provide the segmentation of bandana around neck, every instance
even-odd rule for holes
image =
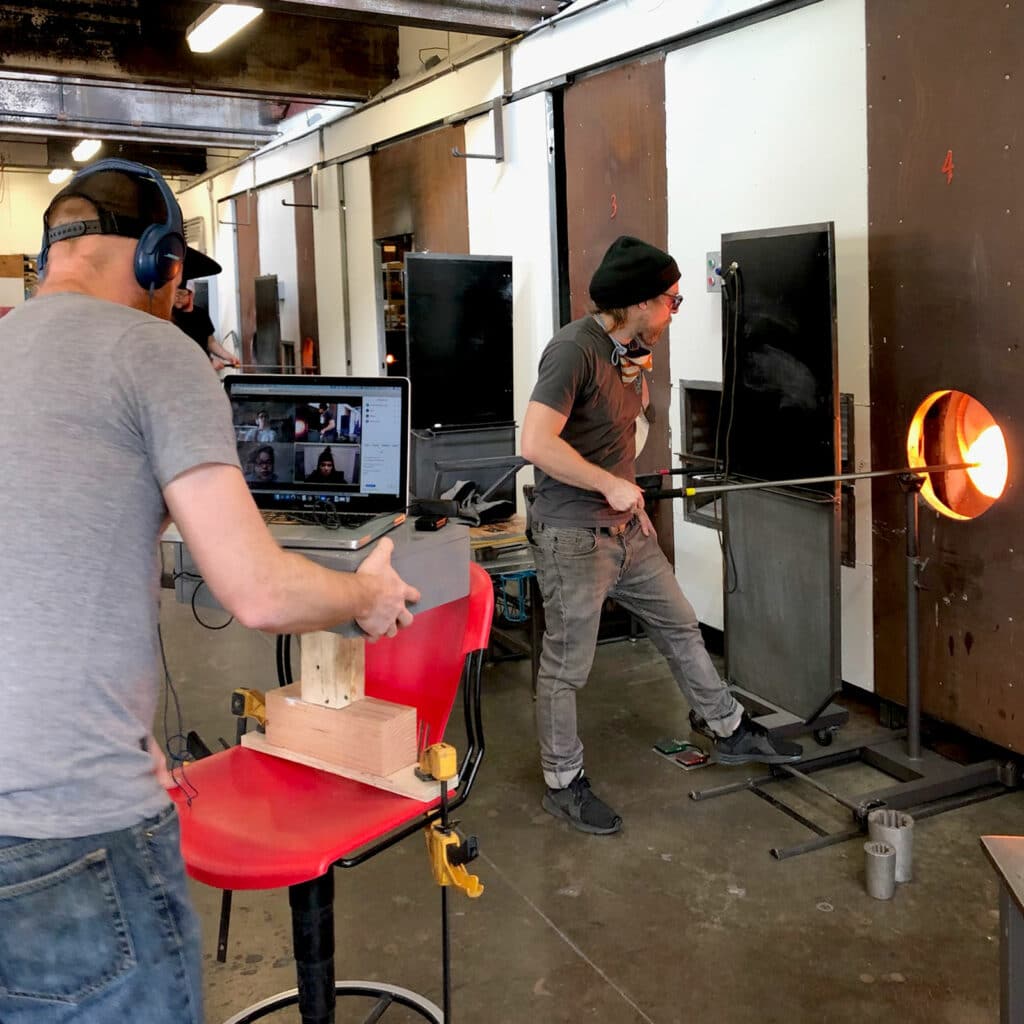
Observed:
[[[618,365],[622,382],[624,386],[635,384],[642,370],[651,371],[653,363],[652,351],[634,341],[628,347],[609,335],[614,346],[611,358],[613,365]]]

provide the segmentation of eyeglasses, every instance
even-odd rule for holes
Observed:
[[[681,293],[659,293],[664,297],[669,298],[671,312],[674,313],[678,310],[682,303],[684,298]]]

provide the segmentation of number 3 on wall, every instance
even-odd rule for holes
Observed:
[[[946,175],[947,181],[947,185],[951,183],[953,177],[954,167],[952,150],[951,149],[947,151],[945,159],[941,168],[941,172]]]

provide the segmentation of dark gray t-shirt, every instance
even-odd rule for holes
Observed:
[[[569,417],[560,436],[588,461],[631,483],[635,480],[635,444],[636,420],[641,410],[640,376],[635,384],[623,385],[618,366],[611,362],[614,346],[608,335],[590,315],[564,326],[547,345],[541,357],[538,379],[530,399]],[[590,527],[626,522],[631,513],[613,511],[601,494],[561,482],[537,468],[535,472],[535,498],[531,514],[536,521],[550,525]]]
[[[173,325],[143,312],[83,295],[63,293],[34,298],[0,320],[0,356],[4,370],[4,393],[0,405],[0,436],[4,465],[0,502],[0,690],[4,747],[0,757],[0,834],[50,839],[126,828],[163,808],[168,801],[139,742],[152,727],[161,677],[157,633],[159,589],[158,536],[166,511],[161,487],[191,467],[205,463],[238,464],[229,406],[221,385],[199,348]]]

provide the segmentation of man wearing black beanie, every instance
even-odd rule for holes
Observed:
[[[638,429],[649,400],[645,374],[652,366],[652,351],[681,303],[678,266],[669,254],[637,238],[623,235],[612,243],[590,281],[591,314],[560,329],[546,347],[523,425],[522,453],[536,468],[535,498],[532,509],[532,544],[547,618],[538,676],[536,709],[542,768],[547,788],[541,806],[588,834],[609,834],[621,829],[621,818],[593,793],[583,767],[583,747],[577,731],[576,693],[586,682],[592,665],[603,603],[610,596],[642,621],[690,705],[716,733],[715,756],[720,764],[783,763],[800,759],[801,746],[772,738],[744,712],[717,673],[704,646],[696,616],[656,540],[635,475]]]

